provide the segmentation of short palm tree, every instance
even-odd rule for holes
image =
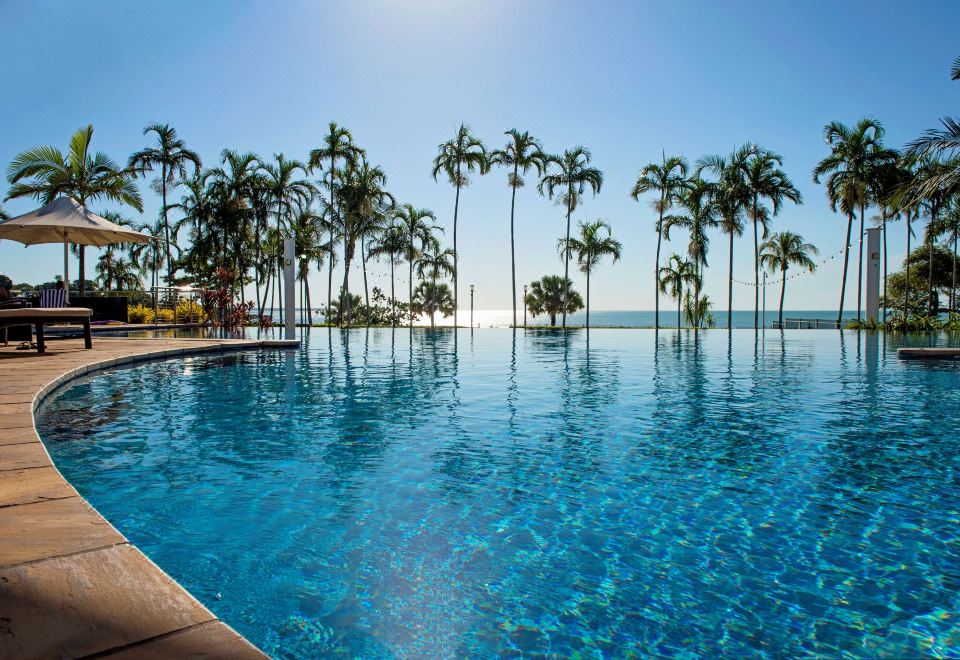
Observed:
[[[462,122],[455,137],[438,146],[438,153],[433,162],[432,174],[435,181],[441,172],[445,173],[449,181],[456,189],[453,225],[453,240],[454,262],[453,282],[454,326],[457,326],[458,286],[458,258],[457,235],[460,189],[469,185],[468,173],[476,171],[483,175],[489,170],[490,165],[486,149],[482,142],[470,132],[470,127]]]
[[[429,278],[432,291],[437,291],[437,279],[453,273],[453,252],[451,248],[442,249],[438,240],[431,240],[427,250],[423,251],[416,263],[417,276],[422,279]],[[434,318],[434,312],[431,310],[431,328],[435,327]]]
[[[508,184],[511,190],[510,225],[511,266],[511,293],[513,317],[513,327],[517,326],[516,285],[516,275],[514,229],[515,201],[517,189],[525,185],[523,177],[531,168],[536,169],[538,175],[542,175],[547,167],[549,156],[544,153],[540,143],[526,132],[521,133],[516,129],[511,129],[505,133],[511,138],[507,145],[501,149],[493,151],[490,155],[490,164],[509,167]]]
[[[128,205],[142,213],[143,208],[141,197],[134,182],[135,176],[133,170],[120,168],[116,162],[102,152],[91,153],[92,124],[75,132],[71,138],[68,154],[64,155],[59,149],[53,146],[42,146],[22,152],[16,156],[7,169],[7,178],[10,185],[6,199],[29,197],[38,199],[44,206],[62,194],[71,197],[84,206],[91,201],[108,200]],[[79,248],[79,292],[82,296],[85,291],[85,252],[82,244]]]
[[[431,319],[431,328],[435,327],[434,321],[435,315],[439,311],[445,318],[453,314],[454,306],[449,286],[445,283],[438,284],[434,282],[424,281],[419,284],[414,292],[412,306],[417,314],[429,314]]]
[[[779,271],[781,279],[781,294],[779,303],[778,322],[779,327],[783,328],[783,308],[788,268],[793,265],[812,273],[816,270],[816,265],[811,258],[819,253],[814,245],[804,242],[803,237],[793,232],[783,231],[772,235],[769,239],[762,244],[760,258],[762,266],[773,272]]]
[[[688,181],[679,203],[685,214],[673,214],[663,218],[663,237],[669,240],[669,231],[674,227],[679,227],[688,231],[689,237],[687,255],[693,264],[695,274],[693,302],[690,307],[693,310],[700,310],[699,302],[701,294],[703,271],[707,265],[707,255],[710,241],[708,231],[719,226],[718,209],[711,196],[712,185],[698,177],[694,177]],[[696,328],[700,324],[691,322]]]
[[[403,227],[392,223],[378,238],[369,249],[368,256],[375,259],[382,257],[387,258],[390,267],[391,295],[391,325],[396,326],[396,301],[394,267],[401,263],[407,250],[407,239]],[[390,220],[395,220],[397,216],[395,209]]]
[[[353,137],[349,130],[332,121],[328,124],[328,131],[323,138],[323,146],[310,152],[309,165],[311,169],[320,169],[324,162],[328,162],[328,192],[330,201],[326,209],[326,223],[329,233],[328,282],[328,295],[327,306],[328,310],[332,309],[332,286],[333,276],[335,236],[334,227],[338,224],[333,217],[337,215],[337,197],[335,186],[338,170],[337,166],[338,162],[349,163],[357,160],[366,154],[364,150],[354,144]]]
[[[716,155],[704,157],[698,161],[697,177],[704,171],[710,171],[717,179],[710,183],[709,193],[720,217],[720,228],[729,236],[728,297],[728,329],[732,329],[733,268],[734,260],[734,237],[743,235],[743,214],[750,201],[750,195],[744,175],[745,164],[750,153],[750,147],[742,147],[735,150],[727,157]]]
[[[691,285],[699,290],[700,284],[696,269],[693,261],[685,259],[674,253],[668,260],[666,266],[661,267],[659,275],[659,285],[660,293],[667,294],[677,301],[677,329],[681,329],[682,319],[682,306],[684,287]]]
[[[124,258],[125,244],[111,244],[105,246],[95,266],[95,270],[104,290],[125,290],[139,288],[141,284],[139,277],[135,271],[135,266],[132,261]],[[104,218],[120,226],[131,227],[132,223],[117,212],[106,211],[99,214]]]
[[[842,320],[843,306],[847,278],[851,232],[855,210],[860,209],[860,258],[857,301],[857,317],[861,316],[862,270],[862,241],[865,210],[871,200],[870,184],[876,179],[876,170],[896,160],[896,153],[884,147],[882,141],[884,130],[879,122],[871,118],[863,118],[852,128],[838,122],[832,122],[824,127],[824,138],[831,150],[830,154],[817,165],[813,172],[813,182],[819,184],[821,179],[826,176],[827,194],[831,209],[835,212],[839,209],[848,218],[838,320],[838,325]]]
[[[434,238],[434,233],[442,230],[431,222],[436,220],[434,213],[428,209],[419,209],[408,203],[397,208],[395,217],[399,222],[399,226],[405,238],[405,246],[403,255],[409,266],[408,279],[410,310],[409,308],[409,326],[412,330],[414,317],[413,302],[413,267],[425,247],[429,246]]]
[[[556,317],[560,314],[572,313],[584,307],[583,299],[578,292],[573,289],[572,282],[558,275],[546,275],[539,280],[531,283],[524,302],[534,318],[541,314],[546,314],[550,320],[550,326],[556,326]]]
[[[686,160],[679,156],[673,156],[668,160],[664,156],[661,163],[649,163],[642,170],[631,192],[632,198],[638,201],[643,194],[653,191],[657,193],[658,197],[654,205],[657,215],[655,226],[657,234],[657,244],[655,260],[655,328],[659,328],[659,303],[660,289],[659,276],[660,270],[659,261],[666,214],[675,203],[679,200],[687,185],[687,174],[688,166]]]
[[[554,156],[550,157],[549,162],[558,168],[558,172],[544,175],[538,185],[539,193],[547,195],[551,200],[559,192],[559,200],[566,209],[566,228],[565,243],[570,241],[571,217],[572,213],[578,206],[586,189],[590,188],[595,196],[600,190],[603,182],[603,173],[597,168],[590,166],[591,153],[581,145],[565,151],[560,157]],[[569,283],[569,252],[564,259],[565,269],[563,283]],[[561,310],[563,327],[565,328],[568,305],[564,305]]]
[[[784,202],[788,201],[798,204],[802,204],[802,196],[781,168],[782,157],[771,151],[754,146],[749,157],[743,162],[744,176],[750,197],[750,205],[749,214],[753,222],[755,286],[755,304],[754,329],[759,328],[760,292],[760,249],[758,225],[763,226],[762,238],[767,239],[769,232],[768,222],[778,214]],[[769,210],[761,206],[762,200],[768,200],[772,206]]]
[[[167,245],[167,281],[172,286],[173,274],[169,256],[171,252],[169,245],[171,240],[168,214],[167,191],[176,187],[178,180],[187,178],[187,166],[192,164],[195,174],[202,166],[200,156],[195,152],[187,148],[185,142],[177,136],[176,129],[167,124],[153,123],[144,127],[143,134],[156,133],[157,139],[155,146],[145,148],[132,154],[129,159],[129,167],[144,175],[159,165],[161,169],[161,176],[157,183],[162,197],[162,219],[164,227],[164,239]]]
[[[599,219],[591,223],[579,222],[580,233],[579,237],[559,239],[558,248],[561,255],[568,259],[575,254],[580,270],[586,274],[586,328],[590,327],[590,277],[593,270],[603,257],[610,256],[614,262],[620,259],[622,251],[622,244],[613,238],[610,225],[605,219]]]

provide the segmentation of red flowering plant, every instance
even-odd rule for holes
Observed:
[[[254,302],[235,301],[230,292],[230,285],[234,280],[233,271],[225,268],[218,268],[214,274],[215,287],[204,290],[202,300],[202,307],[205,314],[210,319],[213,326],[229,330],[233,330],[248,325],[250,320],[250,312],[254,306]]]

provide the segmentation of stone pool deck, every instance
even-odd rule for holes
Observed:
[[[215,351],[264,349],[285,345],[277,341],[95,338],[93,350],[84,350],[82,339],[49,341],[46,355],[0,346],[0,658],[78,658],[88,656],[119,658],[263,658],[267,657],[220,620],[137,549],[79,495],[54,466],[35,429],[33,414],[38,403],[58,386],[88,372],[142,360]]]

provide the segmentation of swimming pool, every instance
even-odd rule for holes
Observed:
[[[812,331],[663,332],[629,331],[551,332],[312,329],[301,351],[234,353],[144,364],[87,377],[47,401],[38,417],[39,432],[66,478],[131,540],[228,623],[275,657],[428,657],[556,654],[589,657],[664,654],[752,656],[959,654],[960,643],[960,362],[900,362],[896,340],[867,333]]]

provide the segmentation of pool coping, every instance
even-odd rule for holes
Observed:
[[[208,353],[297,347],[299,341],[267,340],[104,338],[96,340],[93,350],[82,350],[82,340],[55,341],[46,354],[6,355],[13,364],[0,360],[0,608],[0,657],[205,657],[266,658],[265,654],[217,617],[122,535],[73,488],[54,464],[36,429],[35,413],[46,398],[68,383],[88,374],[140,362]]]

